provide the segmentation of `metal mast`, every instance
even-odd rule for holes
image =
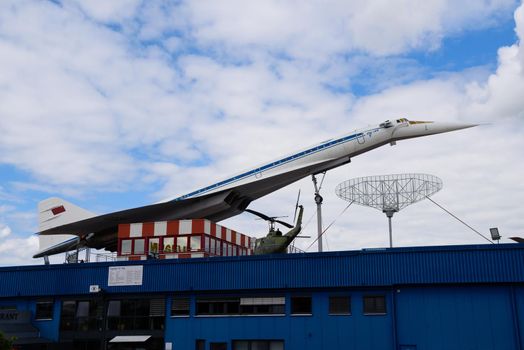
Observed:
[[[318,248],[318,252],[322,252],[323,250],[322,239],[322,207],[323,197],[319,194],[320,188],[317,183],[317,181],[315,176],[313,173],[312,178],[315,190],[315,194],[314,198],[317,208],[317,234]]]

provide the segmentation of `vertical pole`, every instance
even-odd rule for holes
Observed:
[[[318,246],[318,252],[322,252],[323,250],[323,244],[321,234],[322,236],[322,215],[321,211],[322,201],[320,200],[317,204],[317,226]],[[315,201],[317,198],[317,196],[315,196]],[[321,198],[319,194],[318,196]]]
[[[392,217],[397,210],[393,209],[385,209],[384,208],[383,213],[385,213],[388,218],[389,230],[389,245],[391,249],[393,247],[392,230]]]
[[[85,261],[86,263],[90,262],[90,249],[88,246],[85,250]]]
[[[393,247],[392,236],[392,216],[388,216],[389,230],[389,245],[391,249]]]
[[[315,175],[312,175],[312,180],[314,185],[315,191],[315,197],[314,197],[317,208],[317,234],[318,248],[318,252],[322,252],[323,250],[322,239],[322,213],[321,208],[323,200],[322,196],[319,193],[319,189]]]

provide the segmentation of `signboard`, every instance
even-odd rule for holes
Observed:
[[[142,285],[143,273],[143,265],[137,266],[121,266],[109,267],[108,276],[108,286],[131,286]]]
[[[0,310],[0,324],[11,323],[29,323],[31,315],[31,311],[29,311],[7,310]]]
[[[90,287],[89,292],[92,293],[98,293],[102,290],[101,289],[99,285],[90,285]]]

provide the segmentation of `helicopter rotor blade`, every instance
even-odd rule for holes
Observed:
[[[267,221],[273,222],[276,220],[264,214],[254,210],[249,209],[245,209],[245,211],[260,217],[261,218]]]
[[[297,211],[299,203],[300,196],[301,190],[301,189],[299,189],[296,203],[295,208],[293,222],[295,222],[296,218]]]
[[[289,228],[293,228],[294,226],[290,224],[280,220],[273,220],[273,221],[283,225],[284,226],[288,227]]]

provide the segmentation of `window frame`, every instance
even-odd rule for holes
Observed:
[[[328,315],[335,316],[348,316],[352,315],[352,299],[350,295],[329,295],[328,300]],[[347,306],[347,310],[341,311],[333,310],[335,305],[334,306],[333,302],[336,299],[347,299],[348,303]]]
[[[170,313],[170,317],[184,317],[186,318],[191,316],[191,298],[189,297],[173,297],[171,301]],[[187,301],[187,313],[181,314],[173,314],[173,311],[176,311],[173,309],[174,303],[175,305],[175,300],[182,300]]]
[[[387,299],[385,294],[372,294],[368,295],[363,295],[362,299],[363,305],[362,303],[363,309],[363,314],[369,316],[378,316],[387,315]],[[377,309],[377,305],[376,300],[380,297],[383,301],[383,310],[385,311],[374,311]],[[373,299],[373,306],[374,310],[372,311],[367,311],[366,308],[366,300],[370,300],[368,299]]]
[[[296,296],[291,296],[290,305],[290,315],[295,316],[309,316],[313,315],[313,299],[311,295],[294,295]],[[295,311],[294,310],[295,303],[297,299],[309,299],[309,312]]]
[[[52,299],[48,300],[40,300],[35,303],[35,321],[53,320],[54,312],[54,307],[55,301]],[[49,312],[49,315],[45,314],[39,316],[39,305],[45,305],[43,304],[47,305],[51,305],[50,306],[49,310],[43,310]]]

